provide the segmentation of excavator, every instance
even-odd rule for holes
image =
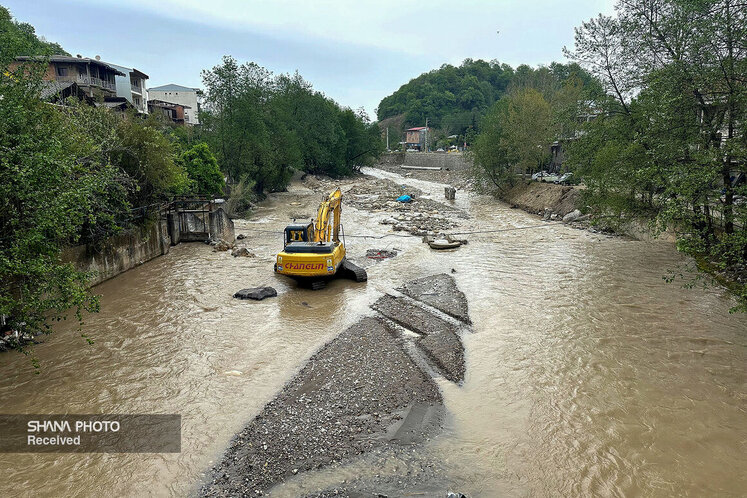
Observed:
[[[367,274],[365,270],[347,260],[344,240],[344,229],[342,235],[343,241],[340,240],[341,230],[341,215],[342,193],[338,188],[323,199],[318,208],[317,217],[306,224],[292,224],[285,227],[284,234],[284,248],[276,257],[275,272],[293,278],[303,285],[307,285],[315,290],[323,288],[330,279],[337,277],[347,278],[360,282],[367,281]]]

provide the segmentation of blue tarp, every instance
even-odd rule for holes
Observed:
[[[412,200],[411,196],[407,195],[403,195],[395,199],[399,202],[407,203],[412,201]]]

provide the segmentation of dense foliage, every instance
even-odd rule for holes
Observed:
[[[205,109],[200,118],[203,125],[202,135],[215,153],[219,163],[232,181],[250,185],[258,196],[267,191],[281,190],[286,187],[294,170],[338,176],[349,174],[359,166],[372,163],[379,155],[383,147],[378,127],[369,122],[365,114],[342,108],[319,92],[314,91],[298,74],[274,76],[267,70],[253,63],[240,64],[231,57],[224,57],[221,64],[203,72],[203,80],[205,87]]]
[[[585,23],[577,29],[575,49],[567,54],[586,67],[604,82],[608,97],[596,101],[600,116],[586,126],[585,133],[569,147],[569,164],[584,176],[588,200],[597,211],[624,220],[644,215],[654,220],[658,229],[671,229],[679,232],[678,248],[698,259],[702,267],[722,271],[731,278],[742,297],[741,308],[747,311],[747,267],[747,188],[743,180],[746,173],[747,125],[747,13],[743,3],[732,0],[620,0],[614,17],[600,16]]]
[[[550,160],[551,144],[556,141],[576,138],[581,126],[578,117],[588,113],[591,100],[603,94],[601,86],[576,64],[566,66],[555,64],[549,68],[541,67],[534,69],[523,66],[517,70],[508,92],[490,108],[480,123],[480,132],[475,139],[472,149],[476,172],[499,187],[510,186],[519,174],[530,173],[546,168]]]
[[[0,314],[8,317],[11,326],[17,329],[24,323],[27,331],[48,331],[50,318],[57,319],[71,307],[79,310],[96,310],[97,302],[86,290],[86,275],[76,271],[71,264],[61,264],[59,260],[61,248],[79,241],[86,226],[96,225],[107,231],[115,229],[112,218],[99,210],[101,199],[124,196],[123,186],[117,180],[119,175],[114,166],[102,161],[90,140],[79,140],[78,129],[65,115],[38,100],[38,82],[15,79],[0,74]]]
[[[180,160],[184,166],[189,177],[195,184],[193,188],[198,194],[209,195],[222,195],[225,183],[224,178],[217,161],[215,157],[205,143],[197,143],[182,154]]]
[[[536,88],[546,99],[569,77],[579,78],[581,84],[591,84],[593,80],[590,75],[574,64],[553,63],[548,67],[532,68],[523,64],[514,69],[509,65],[491,61],[466,59],[460,66],[444,65],[440,68],[418,76],[381,101],[377,110],[378,119],[398,133],[411,126],[424,126],[427,117],[429,126],[437,130],[435,138],[446,144],[445,138],[452,135],[459,135],[469,143],[480,129],[480,121],[494,103],[511,91],[527,87]]]
[[[515,72],[510,66],[498,62],[466,59],[459,67],[446,64],[437,69],[421,75],[402,86],[395,92],[382,100],[377,109],[378,120],[382,120],[404,114],[404,127],[423,126],[427,117],[431,126],[447,130],[451,134],[462,134],[470,126],[476,127],[479,117],[497,100],[505,93]]]
[[[51,43],[40,39],[36,36],[34,27],[27,23],[21,23],[13,19],[8,9],[0,5],[0,64],[10,62],[15,56],[26,55],[35,55],[39,56],[58,55],[69,55],[58,43]]]
[[[87,244],[94,250],[100,247],[110,236],[143,220],[141,207],[162,202],[174,194],[186,192],[191,184],[186,172],[177,160],[177,152],[167,137],[168,127],[154,116],[145,120],[135,115],[116,114],[103,107],[92,107],[72,99],[64,109],[49,105],[39,99],[44,64],[28,64],[12,70],[7,67],[0,72],[0,315],[5,316],[10,328],[27,332],[48,332],[52,321],[62,318],[71,307],[79,312],[97,310],[97,301],[86,289],[87,276],[60,260],[62,250],[70,245]]]

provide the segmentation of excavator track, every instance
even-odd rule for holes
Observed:
[[[342,261],[339,271],[337,272],[341,274],[340,276],[345,278],[349,278],[358,282],[363,282],[367,281],[367,274],[366,270],[358,266],[351,262],[347,258]]]

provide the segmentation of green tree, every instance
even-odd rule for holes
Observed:
[[[744,185],[733,181],[745,174],[746,139],[743,128],[747,111],[747,58],[747,10],[735,0],[710,0],[699,2],[680,0],[620,0],[614,17],[599,16],[577,27],[575,49],[567,53],[601,79],[610,98],[600,99],[601,118],[588,125],[587,133],[569,150],[570,163],[584,171],[589,197],[598,210],[626,219],[644,213],[653,219],[658,229],[672,228],[680,233],[678,248],[702,261],[702,267],[720,270],[737,278],[743,263],[747,258],[747,206],[735,201],[746,193]],[[747,311],[747,291],[742,285],[742,309]]]
[[[63,318],[72,307],[80,320],[84,311],[98,310],[98,300],[87,291],[87,275],[75,270],[73,265],[60,263],[61,249],[81,240],[86,226],[98,226],[108,233],[118,230],[114,220],[122,213],[112,211],[125,205],[126,188],[116,180],[121,176],[116,168],[104,161],[91,140],[82,139],[79,127],[64,114],[39,100],[41,80],[38,74],[22,69],[13,72],[0,71],[0,312],[12,328],[26,332],[50,332],[52,322]],[[102,208],[113,197],[122,201]]]
[[[231,57],[224,57],[222,64],[202,73],[206,88],[207,107],[202,119],[204,137],[233,181],[243,181],[243,186],[252,185],[256,195],[262,195],[264,191],[282,190],[286,187],[294,170],[299,170],[336,176],[351,174],[358,166],[371,163],[384,150],[377,124],[370,123],[364,114],[343,108],[314,89],[297,74],[274,76],[267,70],[253,63],[241,64]]]
[[[551,106],[538,91],[532,88],[523,88],[505,96],[492,107],[481,123],[481,133],[476,137],[472,149],[478,174],[488,179],[499,187],[512,184],[516,175],[535,171],[545,165],[549,160],[550,145],[554,137]]]
[[[36,35],[34,27],[27,23],[20,23],[14,20],[7,8],[0,6],[0,64],[6,64],[13,60],[16,56],[31,56],[70,55],[59,44],[47,42],[39,39]]]
[[[139,207],[165,201],[174,195],[183,194],[189,190],[189,179],[186,171],[177,161],[174,146],[164,132],[162,125],[156,116],[150,116],[144,121],[133,114],[119,120],[115,129],[116,139],[115,145],[109,152],[110,160],[136,182],[136,188],[131,197],[134,206]]]
[[[482,121],[482,131],[477,137],[471,150],[474,159],[475,171],[478,177],[485,178],[492,182],[497,187],[502,188],[513,185],[516,176],[512,167],[513,163],[510,157],[510,152],[506,147],[506,124],[509,103],[507,98],[503,98],[494,104]]]
[[[550,146],[553,140],[551,124],[551,107],[539,91],[531,88],[526,88],[508,96],[508,105],[506,111],[502,146],[506,149],[518,172],[533,172],[542,168],[549,160]]]
[[[209,195],[218,195],[222,194],[225,182],[215,157],[211,152],[207,144],[203,143],[198,143],[186,151],[181,155],[180,161],[186,169],[189,178],[194,182],[195,188],[197,193]]]

